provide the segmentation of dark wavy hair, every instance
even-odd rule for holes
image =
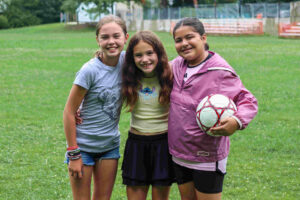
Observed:
[[[141,80],[143,77],[143,73],[136,65],[134,59],[134,54],[133,50],[136,45],[141,41],[142,41],[152,46],[153,49],[157,55],[158,59],[157,65],[155,69],[155,73],[158,78],[161,89],[160,88],[158,100],[160,104],[165,105],[169,104],[170,100],[170,95],[173,85],[173,77],[171,69],[168,63],[168,58],[165,50],[162,43],[158,37],[154,33],[150,31],[141,31],[133,35],[129,42],[128,46],[126,51],[125,60],[122,73],[122,97],[125,107],[129,107],[129,111],[132,111],[138,99],[138,90],[141,85]]]

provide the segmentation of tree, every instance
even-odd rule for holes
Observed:
[[[37,6],[37,10],[35,12],[36,16],[40,19],[41,19],[41,23],[48,23],[59,22],[60,20],[60,9],[63,0],[39,0],[39,2]]]
[[[80,0],[64,0],[62,3],[61,10],[67,13],[72,14],[76,14],[76,10],[82,1]]]
[[[32,25],[36,25],[42,23],[47,23],[58,22],[60,17],[60,9],[63,0],[0,0],[0,10],[3,10],[3,15],[8,19],[9,27],[19,27]]]
[[[41,20],[37,17],[33,11],[37,9],[39,1],[37,0],[12,0],[9,2],[7,2],[7,6],[3,13],[7,18],[9,23],[10,28],[11,27],[20,27],[24,26],[40,24]]]
[[[4,12],[7,8],[8,3],[9,5],[9,0],[0,0],[0,14]]]
[[[94,3],[96,6],[96,7],[89,10],[86,11],[92,13],[96,14],[102,13],[106,13],[108,14],[110,9],[109,8],[113,9],[113,4],[116,2],[121,2],[128,3],[129,6],[129,0],[64,0],[61,8],[62,10],[71,14],[75,14],[76,12],[76,10],[81,3],[86,3],[86,4],[90,3]],[[134,0],[134,2],[139,3],[141,3],[141,0]]]

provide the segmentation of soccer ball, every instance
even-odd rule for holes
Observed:
[[[236,106],[232,100],[226,96],[219,94],[211,94],[213,95],[206,96],[198,105],[196,112],[196,120],[201,130],[205,132],[207,132],[211,127],[215,127],[219,125],[219,122],[223,119],[224,119],[233,115],[237,110]]]

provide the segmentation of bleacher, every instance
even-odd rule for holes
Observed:
[[[260,35],[264,34],[263,29],[263,22],[260,20],[221,20],[223,21],[217,20],[202,20],[203,24],[205,28],[206,33],[209,35]],[[173,23],[175,22],[171,23],[171,34],[175,23]]]
[[[281,23],[279,24],[278,35],[279,37],[292,38],[300,38],[300,23],[298,22],[296,22],[291,24]]]
[[[234,21],[236,22],[221,22],[223,23],[210,22],[208,23],[204,22],[204,26],[207,34],[220,35],[259,35],[263,34],[263,23],[260,21],[251,21],[253,22],[247,21],[243,22],[239,21]]]

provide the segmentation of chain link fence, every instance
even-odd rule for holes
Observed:
[[[185,17],[195,17],[205,19],[209,19],[240,18],[286,18],[290,17],[290,3],[251,3],[247,4],[199,4],[197,8],[191,7],[177,7],[155,8],[143,8],[143,18],[146,20],[177,19]]]

